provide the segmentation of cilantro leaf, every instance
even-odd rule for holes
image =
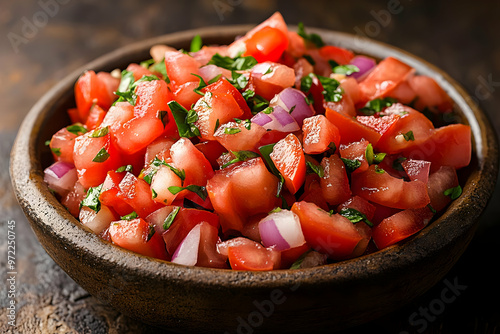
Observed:
[[[322,166],[313,164],[311,161],[306,161],[306,173],[309,174],[316,174],[321,178],[323,178],[324,174],[324,170]]]
[[[368,116],[374,115],[376,113],[382,111],[385,107],[389,107],[393,105],[395,103],[397,103],[397,100],[393,98],[387,97],[382,99],[378,98],[370,101],[366,103],[364,107],[359,109],[359,111]]]
[[[362,221],[366,223],[368,226],[373,227],[373,224],[367,219],[366,215],[355,209],[351,208],[344,208],[338,213],[341,215],[345,217],[350,220],[353,224],[355,224]]]
[[[102,183],[101,185],[94,187],[89,188],[85,197],[81,202],[80,204],[80,208],[84,207],[82,206],[88,207],[96,212],[100,212],[101,204],[99,198],[102,188]]]
[[[225,168],[230,165],[241,161],[245,161],[259,156],[260,155],[252,151],[248,151],[242,150],[244,151],[231,151],[231,152],[235,157],[235,158],[221,166],[221,168]]]
[[[190,46],[190,52],[195,52],[200,51],[203,45],[202,39],[200,35],[195,35],[191,41]]]
[[[351,173],[355,170],[361,166],[361,162],[359,160],[355,159],[353,159],[341,158],[341,159],[344,163],[347,170]]]
[[[66,127],[66,128],[69,132],[74,134],[77,135],[83,134],[87,132],[87,129],[81,125],[77,123],[72,125]]]
[[[182,191],[183,190],[188,190],[195,193],[196,194],[203,200],[207,199],[208,194],[205,187],[203,186],[196,185],[192,184],[194,185],[189,185],[186,187],[172,186],[168,187],[169,192],[173,194],[174,195]]]
[[[135,219],[139,217],[137,213],[134,211],[131,212],[131,213],[124,216],[121,216],[120,219],[123,220],[131,220]]]
[[[169,229],[174,221],[176,216],[180,210],[180,207],[178,206],[174,208],[165,219],[163,225],[163,229],[165,230]]]
[[[243,57],[239,56],[233,58],[226,56],[222,56],[218,53],[215,53],[207,64],[208,65],[212,64],[217,66],[223,68],[233,71],[244,70],[248,70],[252,68],[257,64],[257,60],[251,56],[247,56]]]
[[[298,24],[298,32],[297,30],[298,35],[304,39],[305,41],[313,44],[318,48],[325,46],[325,44],[321,37],[317,34],[313,33],[308,34],[305,30],[304,24],[300,21]]]
[[[189,111],[182,106],[176,101],[169,101],[168,105],[171,111],[179,131],[179,136],[189,138],[195,137],[200,135],[198,128],[193,124],[196,120],[193,121],[197,116],[196,112],[192,109]]]
[[[460,185],[457,186],[452,188],[447,189],[442,193],[446,196],[448,196],[453,200],[457,199],[462,193],[462,189]]]
[[[411,141],[409,140],[413,141],[415,140],[414,136],[413,131],[409,130],[411,131],[407,131],[409,132],[403,134],[403,136],[406,141]]]
[[[104,147],[96,154],[92,161],[94,162],[101,163],[107,160],[110,156],[110,155]]]

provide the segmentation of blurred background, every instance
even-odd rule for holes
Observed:
[[[0,332],[45,333],[158,333],[155,329],[125,317],[99,302],[74,283],[50,258],[36,240],[13,196],[8,175],[9,153],[20,123],[33,104],[64,76],[93,59],[126,44],[163,34],[207,26],[258,23],[280,10],[288,24],[304,23],[306,27],[318,27],[366,36],[404,49],[440,67],[461,84],[489,116],[498,134],[500,126],[500,1],[414,1],[410,0],[358,1],[239,0],[153,1],[42,0],[38,1],[2,0],[0,4],[0,219],[0,235],[6,235],[7,220],[15,220],[17,224],[18,305],[17,316],[17,330],[6,324],[6,292],[2,283],[0,289]],[[497,183],[497,190],[479,225],[479,229],[472,243],[458,263],[442,281],[422,297],[394,313],[346,333],[370,332],[399,333],[495,333],[500,327],[500,315],[497,246],[500,229],[500,190]],[[457,282],[462,288],[451,303],[440,303],[442,290],[451,282]],[[6,237],[0,240],[0,273],[6,273]]]

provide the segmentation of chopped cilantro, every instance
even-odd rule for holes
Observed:
[[[373,227],[373,224],[367,219],[366,215],[353,208],[344,208],[338,213],[341,215],[345,217],[350,220],[353,224],[355,224],[359,222],[364,221],[368,226]]]
[[[447,189],[442,193],[446,196],[448,196],[453,200],[457,199],[462,193],[462,189],[460,185],[457,186],[452,188]]]
[[[74,124],[72,125],[66,127],[66,128],[69,132],[74,134],[77,135],[83,134],[87,132],[87,129],[81,125],[79,124]]]
[[[308,34],[305,30],[304,24],[300,21],[298,24],[298,32],[297,30],[298,35],[304,39],[305,41],[313,44],[318,48],[325,46],[325,44],[321,37],[317,34],[313,33]]]
[[[202,39],[200,35],[195,35],[191,41],[190,46],[190,52],[195,52],[200,51],[203,45]]]
[[[324,170],[322,166],[313,164],[311,161],[306,161],[306,173],[309,174],[316,174],[321,178],[323,178],[324,174]]]
[[[121,220],[131,220],[135,219],[139,217],[137,213],[134,211],[129,214],[120,217]]]
[[[94,187],[89,188],[84,199],[82,200],[80,204],[80,208],[84,206],[88,207],[96,212],[100,212],[101,204],[99,198],[102,188],[102,183],[101,185]]]
[[[96,155],[92,161],[97,163],[101,163],[107,160],[110,156],[110,155],[104,147],[96,154]]]
[[[415,140],[414,136],[413,131],[409,130],[411,131],[407,131],[409,132],[403,134],[403,136],[406,141],[411,141],[409,140],[413,141]]]
[[[180,210],[180,207],[178,206],[171,211],[164,221],[163,225],[163,229],[165,230],[169,229],[172,224],[174,221],[176,216]]]
[[[196,185],[192,184],[194,185],[188,185],[187,187],[183,187],[173,186],[168,187],[169,192],[173,194],[174,195],[182,191],[183,190],[187,190],[193,192],[199,196],[203,201],[207,198],[208,194],[205,187],[203,186]]]
[[[397,100],[393,98],[387,97],[382,99],[378,98],[370,101],[366,103],[364,107],[359,109],[359,111],[368,116],[373,115],[378,112],[382,111],[385,107],[389,107],[393,105],[395,103],[397,103]]]
[[[240,56],[232,58],[227,56],[222,56],[218,53],[215,53],[207,64],[208,65],[212,64],[226,69],[234,71],[241,70],[249,70],[257,64],[257,60],[251,56],[242,57]]]

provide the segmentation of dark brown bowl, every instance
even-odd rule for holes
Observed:
[[[70,215],[50,192],[43,181],[43,170],[50,162],[50,154],[44,143],[55,131],[70,123],[65,109],[74,105],[73,85],[80,74],[87,69],[109,71],[149,58],[148,50],[152,45],[160,43],[187,49],[192,36],[199,33],[205,43],[227,44],[248,30],[249,26],[229,26],[189,31],[162,36],[121,48],[94,61],[66,77],[34,106],[22,124],[11,154],[11,177],[18,200],[40,242],[51,257],[79,284],[90,293],[124,313],[144,322],[182,332],[272,332],[333,331],[363,323],[393,311],[421,294],[440,281],[461,255],[472,238],[479,218],[494,190],[498,168],[498,146],[495,134],[485,115],[462,88],[445,73],[422,60],[394,47],[348,34],[314,29],[326,42],[344,46],[356,52],[380,58],[394,56],[414,67],[420,73],[433,77],[450,95],[464,121],[471,125],[473,136],[473,157],[471,165],[460,173],[463,183],[463,195],[451,204],[443,215],[410,240],[370,255],[339,263],[309,269],[260,272],[235,271],[181,266],[138,255],[114,246],[96,236],[83,227]]]

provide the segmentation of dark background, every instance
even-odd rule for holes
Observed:
[[[17,330],[6,324],[6,291],[2,282],[0,286],[0,332],[45,333],[156,333],[157,330],[123,316],[90,296],[70,279],[50,258],[36,240],[13,196],[8,175],[9,152],[21,121],[35,102],[65,75],[98,56],[132,42],[167,33],[206,26],[237,24],[257,24],[279,9],[289,25],[302,21],[306,25],[363,35],[400,47],[440,67],[465,87],[471,97],[486,111],[498,133],[500,129],[500,26],[500,1],[419,1],[403,0],[371,1],[211,0],[189,1],[144,1],[48,0],[34,1],[2,0],[0,4],[0,171],[0,272],[4,281],[6,271],[6,239],[7,221],[15,219],[17,238]],[[462,258],[445,278],[425,295],[390,315],[349,332],[395,333],[412,332],[445,333],[496,333],[500,326],[498,241],[500,209],[500,191],[497,183],[497,190],[481,220],[477,234]],[[448,284],[454,282],[461,286],[453,302],[443,303],[441,294]],[[394,5],[399,12],[391,15],[387,8]],[[416,312],[418,323],[410,323],[409,318]]]

